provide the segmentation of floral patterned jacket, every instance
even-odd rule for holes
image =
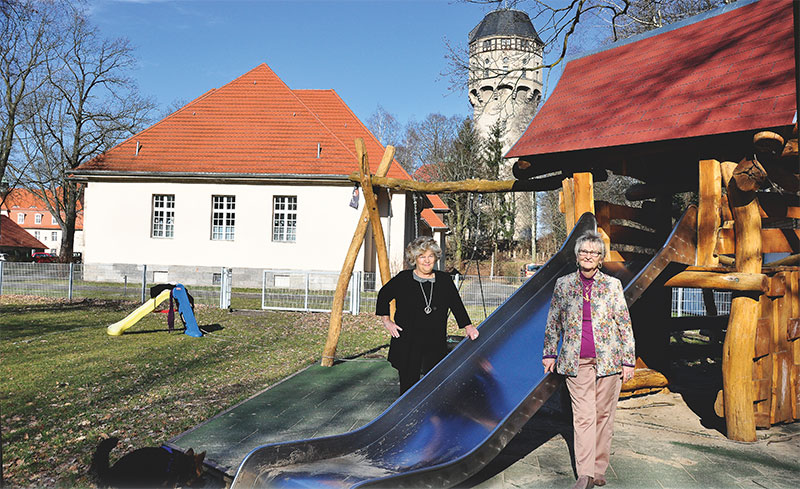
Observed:
[[[631,322],[621,283],[618,279],[605,274],[598,270],[595,275],[591,295],[591,306],[592,326],[595,345],[598,377],[611,375],[621,372],[623,364],[629,366],[635,366],[635,347]],[[557,358],[556,372],[563,375],[577,376],[582,334],[582,314],[583,310],[582,287],[577,271],[559,278],[556,282],[547,319],[544,337],[543,357]],[[560,354],[557,350],[560,337],[562,341]]]

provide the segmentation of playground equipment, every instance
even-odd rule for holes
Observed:
[[[160,304],[167,300],[171,300],[168,312],[171,316],[173,309],[172,301],[173,297],[177,301],[178,311],[185,324],[185,334],[194,337],[201,337],[203,335],[198,326],[193,311],[193,302],[182,284],[170,285],[172,284],[163,284],[151,288],[151,296],[155,291],[155,296],[150,299],[141,305],[125,318],[107,327],[107,333],[112,336],[120,336],[128,329],[134,325],[149,313],[153,312]],[[172,323],[170,317],[170,331],[172,328]]]

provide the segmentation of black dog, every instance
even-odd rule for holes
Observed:
[[[181,487],[190,485],[200,479],[203,473],[203,460],[206,453],[195,455],[192,448],[185,453],[165,447],[149,447],[138,449],[122,457],[113,466],[109,466],[109,453],[118,444],[118,438],[112,437],[100,442],[92,459],[92,463],[89,471],[97,480],[100,486],[105,487],[151,488],[160,487]]]

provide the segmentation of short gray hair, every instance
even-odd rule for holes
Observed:
[[[602,235],[597,231],[587,231],[579,237],[576,241],[574,250],[576,259],[583,244],[587,243],[598,244],[601,249],[601,256],[600,254],[601,261],[605,256],[607,251],[604,240],[602,239]]]
[[[415,266],[416,260],[418,257],[428,251],[432,251],[434,253],[436,260],[439,260],[441,253],[441,248],[434,239],[428,236],[420,236],[408,244],[405,250],[405,260],[408,266]]]

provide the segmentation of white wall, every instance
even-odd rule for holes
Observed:
[[[265,185],[231,184],[95,182],[87,184],[84,205],[84,262],[95,264],[124,263],[166,265],[211,266],[340,271],[363,205],[357,210],[348,206],[352,193],[352,186]],[[298,203],[297,241],[292,243],[272,241],[272,200],[274,195],[296,195]],[[211,240],[212,195],[236,195],[235,239],[231,241]],[[152,194],[175,194],[175,219],[174,238],[151,238]],[[392,198],[393,219],[385,218],[383,224],[391,250],[390,261],[401,263],[403,244],[405,196],[401,194]],[[356,265],[356,270],[363,270],[363,248]]]

